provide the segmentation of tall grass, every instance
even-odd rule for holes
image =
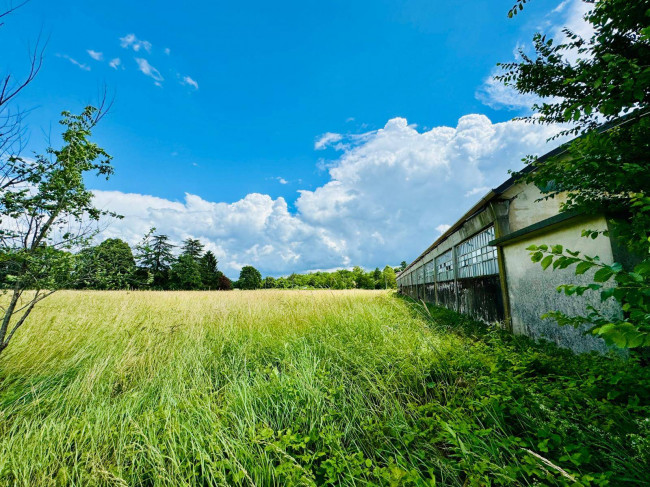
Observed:
[[[524,408],[511,417],[498,409],[517,397],[486,398],[481,391],[504,366],[484,339],[450,332],[424,319],[408,302],[383,291],[260,291],[244,292],[61,292],[43,302],[0,359],[0,482],[5,485],[306,485],[318,484],[361,485],[464,485],[486,483],[528,483],[526,476],[560,484],[568,481],[561,473],[525,452],[532,447],[553,465],[563,464],[569,476],[598,475],[622,460],[630,478],[641,478],[647,460],[625,436],[608,434],[594,417],[585,422],[601,459],[583,468],[538,449],[536,435],[535,411]],[[619,410],[611,418],[637,430],[634,414]],[[513,436],[512,417],[521,422],[515,428],[523,443],[504,446],[504,439]],[[571,421],[580,413],[560,410],[560,420]],[[634,430],[642,449],[648,436]],[[474,462],[485,462],[485,468],[476,470]],[[479,420],[484,432],[472,429]]]

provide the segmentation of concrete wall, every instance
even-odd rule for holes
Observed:
[[[562,270],[542,270],[539,264],[531,262],[529,252],[526,248],[533,244],[559,244],[571,250],[578,250],[589,256],[599,256],[604,263],[613,263],[612,247],[609,238],[601,237],[594,239],[580,237],[583,229],[604,230],[608,227],[604,217],[594,217],[570,220],[512,243],[504,243],[503,248],[507,284],[513,332],[529,336],[536,339],[543,338],[554,342],[560,346],[570,348],[577,352],[596,350],[604,352],[607,348],[601,339],[583,335],[581,331],[569,326],[560,327],[552,320],[542,320],[539,316],[554,309],[570,315],[585,314],[588,303],[601,310],[603,305],[597,292],[587,292],[583,297],[567,296],[556,291],[557,286],[564,284],[589,284],[594,271],[581,276],[575,276],[574,267]],[[619,312],[614,303],[608,303],[605,311],[614,314]]]
[[[518,183],[509,188],[501,195],[500,199],[510,201],[508,212],[508,229],[502,232],[500,236],[504,236],[507,233],[514,232],[522,229],[546,219],[553,217],[559,214],[561,204],[567,200],[563,195],[559,195],[554,198],[546,200],[538,200],[544,196],[534,184],[528,184]]]

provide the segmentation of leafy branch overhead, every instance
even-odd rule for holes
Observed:
[[[523,119],[533,123],[566,125],[558,136],[579,135],[574,141],[565,145],[560,154],[545,160],[528,157],[525,161],[533,170],[519,173],[523,181],[537,185],[546,199],[562,195],[561,210],[590,215],[605,215],[608,221],[607,236],[627,249],[632,268],[615,263],[608,265],[594,258],[565,250],[558,246],[530,247],[532,259],[544,268],[562,269],[573,268],[578,276],[596,268],[591,284],[561,286],[559,290],[568,295],[581,295],[588,291],[599,291],[603,300],[614,299],[622,311],[619,317],[606,317],[592,307],[586,316],[569,317],[555,311],[546,315],[564,324],[584,327],[621,347],[649,346],[650,258],[650,1],[603,0],[586,2],[592,6],[584,19],[593,29],[592,36],[586,39],[566,28],[562,39],[554,40],[540,33],[533,37],[534,56],[520,51],[521,61],[499,64],[504,72],[497,78],[521,93],[538,95],[540,101],[532,106],[533,114]],[[527,3],[523,0],[514,6],[509,15],[514,16]],[[582,236],[596,238],[604,232],[585,231]]]
[[[0,351],[4,350],[15,333],[23,324],[37,303],[58,289],[72,287],[79,276],[78,258],[67,251],[86,247],[96,232],[93,223],[105,216],[118,217],[115,213],[97,208],[93,205],[93,193],[85,187],[84,176],[89,172],[108,178],[113,172],[111,158],[106,151],[90,140],[92,130],[101,118],[103,110],[88,106],[78,115],[63,111],[61,123],[64,127],[62,136],[63,144],[60,149],[48,148],[45,155],[38,155],[32,160],[12,155],[0,182],[0,211],[2,227],[0,231],[0,263],[4,280],[11,286],[3,292],[11,295],[9,304],[4,308],[0,328]]]

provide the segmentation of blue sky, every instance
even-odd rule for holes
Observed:
[[[96,140],[113,155],[116,174],[108,183],[89,179],[89,185],[106,195],[133,194],[155,197],[188,210],[187,193],[211,205],[233,205],[257,194],[287,204],[287,215],[316,233],[309,238],[337,240],[335,255],[306,257],[307,237],[292,234],[291,245],[282,247],[289,233],[241,236],[242,229],[196,230],[168,227],[154,211],[132,216],[141,220],[139,225],[121,224],[112,231],[131,241],[145,223],[154,223],[178,238],[189,235],[204,237],[231,274],[250,260],[270,274],[356,264],[374,266],[415,257],[416,245],[424,245],[436,235],[435,227],[449,223],[469,205],[466,193],[496,183],[528,151],[520,144],[511,150],[505,141],[487,155],[476,155],[478,162],[506,154],[512,159],[498,168],[482,168],[473,187],[459,194],[452,207],[417,225],[432,229],[400,254],[396,249],[385,252],[346,252],[342,248],[363,247],[354,235],[338,235],[322,221],[324,208],[343,204],[335,196],[309,208],[310,197],[345,175],[331,173],[351,164],[391,120],[404,119],[415,134],[424,134],[438,127],[456,128],[464,115],[481,114],[496,126],[523,112],[526,103],[486,82],[498,61],[512,60],[514,47],[528,43],[535,29],[552,30],[575,17],[578,1],[533,2],[518,19],[505,16],[513,0],[452,2],[411,1],[249,2],[98,2],[33,0],[9,18],[0,32],[5,48],[1,68],[18,75],[25,66],[27,45],[41,32],[49,38],[44,65],[36,80],[19,96],[20,107],[30,110],[31,148],[42,149],[46,134],[56,135],[58,113],[65,109],[75,110],[94,101],[104,84],[116,103],[96,131]],[[332,219],[349,218],[367,222],[376,220],[349,208]],[[356,210],[373,200],[369,192],[360,198]],[[544,150],[536,131],[532,151]],[[386,149],[394,155],[402,150],[398,142]],[[317,144],[327,132],[334,144]],[[450,159],[446,161],[447,177],[454,178]],[[226,209],[218,218],[235,218]],[[394,228],[381,238],[401,233]],[[409,179],[401,172],[396,182]],[[360,185],[372,178],[361,176]],[[434,193],[429,206],[436,207]]]

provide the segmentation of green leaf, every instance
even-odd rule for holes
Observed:
[[[552,255],[548,255],[542,259],[541,263],[540,263],[542,268],[545,270],[550,266],[553,261],[553,257]]]
[[[593,278],[595,282],[605,282],[611,278],[614,273],[614,272],[611,268],[607,267],[604,267],[600,269],[595,273]]]
[[[590,263],[592,262],[583,261],[576,266],[575,274],[577,275],[581,275],[583,274],[594,266],[596,264]]]

